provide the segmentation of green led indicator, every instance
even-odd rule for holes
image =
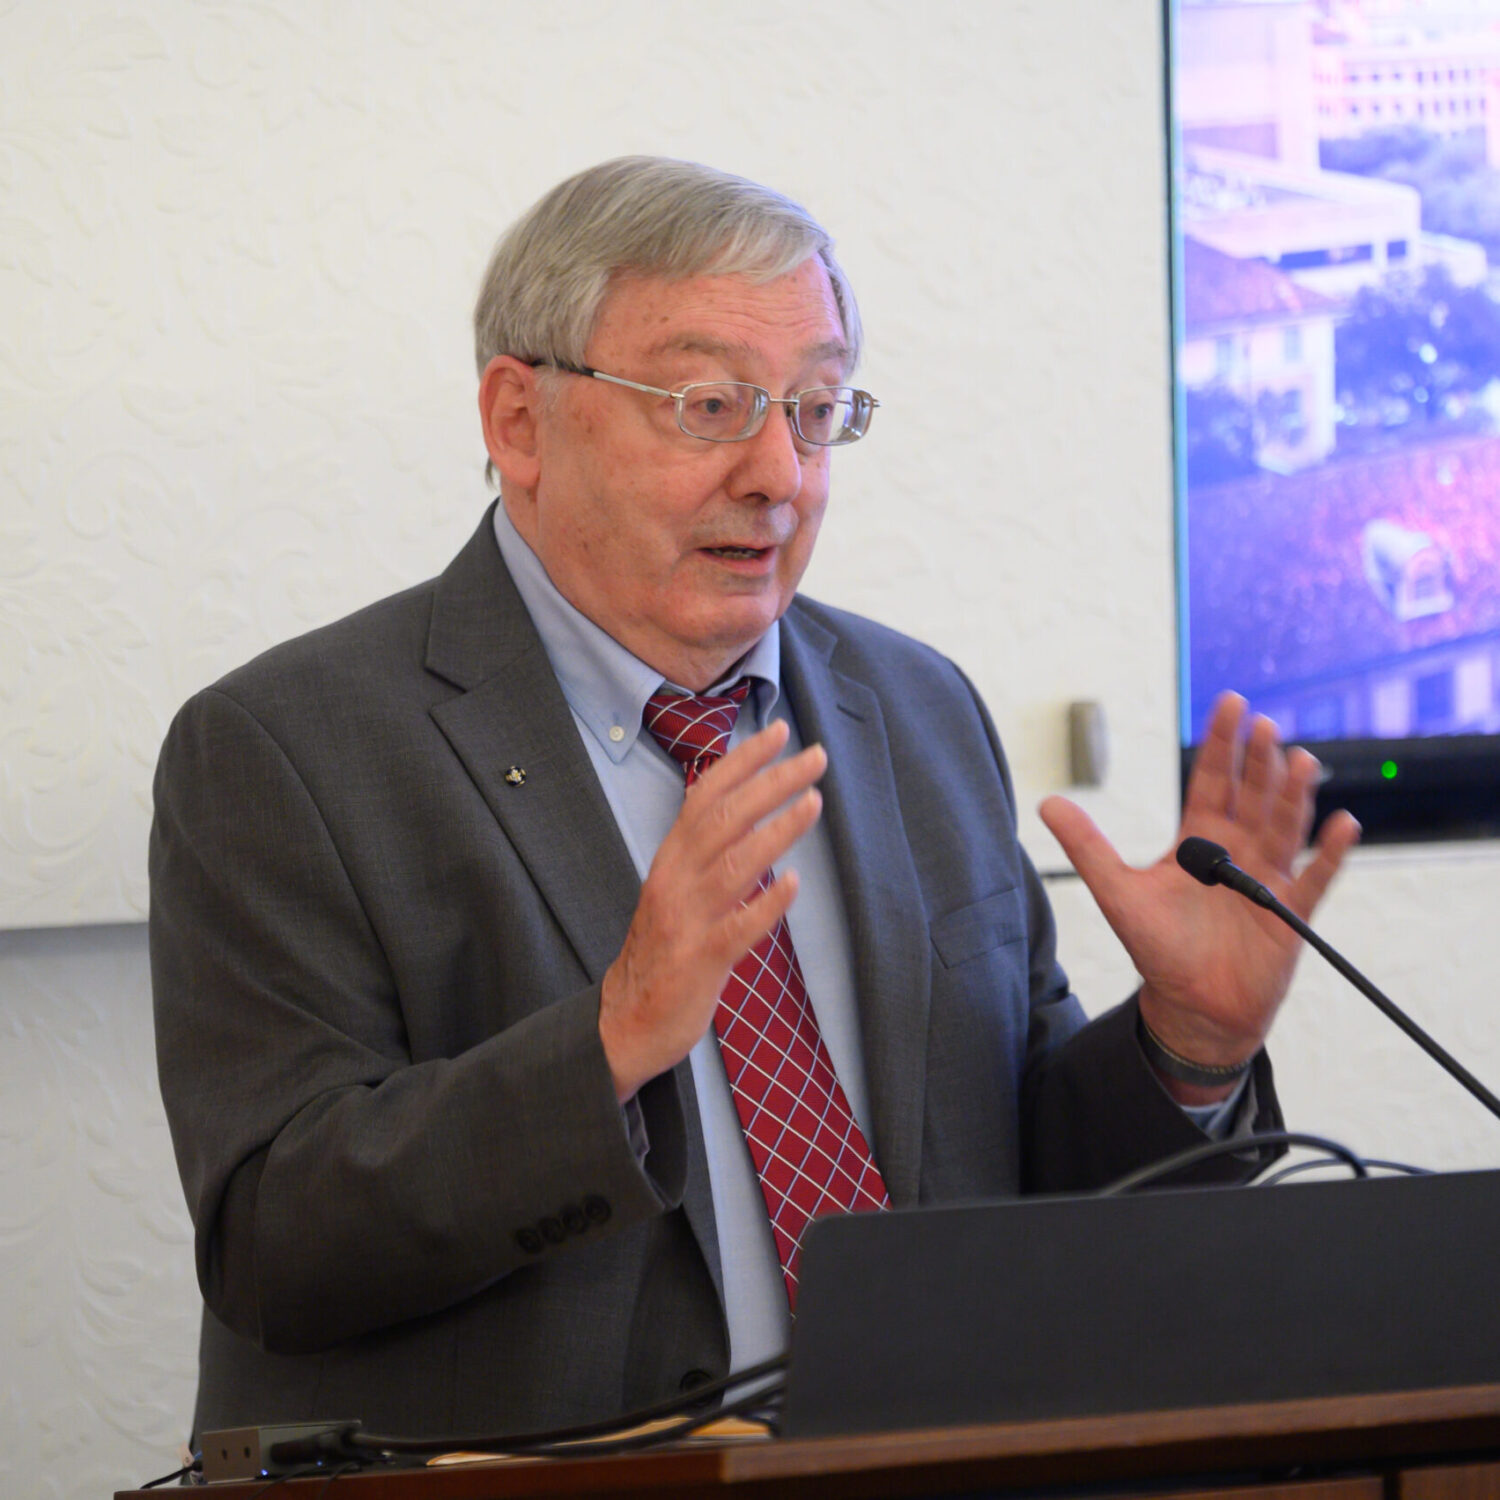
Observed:
[[[1393,780],[1397,777],[1399,770],[1397,763],[1392,760],[1386,760],[1381,764],[1380,773],[1385,780]]]

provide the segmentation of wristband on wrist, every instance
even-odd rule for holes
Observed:
[[[1197,1063],[1173,1051],[1154,1034],[1138,1010],[1138,1039],[1146,1058],[1156,1070],[1177,1081],[1203,1087],[1217,1087],[1232,1083],[1249,1071],[1254,1061],[1254,1056],[1237,1064],[1219,1065]]]

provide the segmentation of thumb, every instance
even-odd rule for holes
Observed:
[[[1110,842],[1099,829],[1087,812],[1067,798],[1055,795],[1047,798],[1039,805],[1038,812],[1044,824],[1057,840],[1072,865],[1101,908],[1107,911],[1113,909],[1112,894],[1121,878],[1128,873],[1128,868]]]

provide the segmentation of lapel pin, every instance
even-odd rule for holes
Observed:
[[[504,781],[511,786],[522,786],[526,780],[526,771],[520,766],[511,766],[504,774]]]

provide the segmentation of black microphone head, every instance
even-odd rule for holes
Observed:
[[[1206,886],[1220,883],[1223,865],[1232,865],[1228,851],[1223,846],[1198,836],[1189,836],[1180,843],[1176,851],[1176,859],[1182,869]]]

